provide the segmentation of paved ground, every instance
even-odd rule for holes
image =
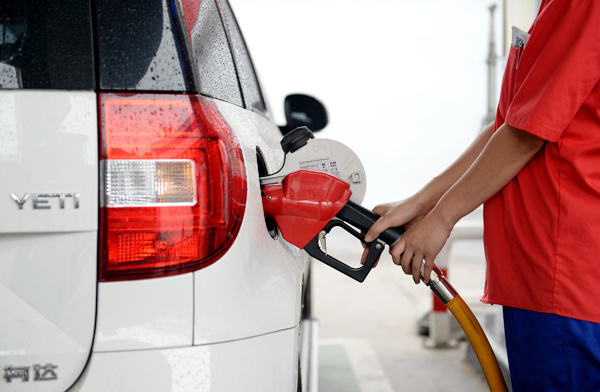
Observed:
[[[320,324],[320,344],[319,391],[324,392],[355,392],[452,391],[471,392],[488,390],[485,380],[466,360],[466,342],[459,342],[455,348],[437,349],[425,348],[423,337],[417,334],[417,322],[431,307],[432,293],[424,284],[416,285],[394,264],[386,253],[385,258],[362,284],[350,279],[316,260],[313,265],[313,312]],[[452,252],[449,274],[450,281],[475,312],[484,307],[479,302],[482,291],[485,268],[483,261],[483,251],[480,242],[470,240],[457,243]],[[343,261],[357,260],[360,254],[359,243],[341,237],[332,238],[328,237],[327,247],[330,254]]]

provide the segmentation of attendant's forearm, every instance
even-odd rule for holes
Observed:
[[[537,136],[504,124],[495,132],[479,156],[464,174],[441,198],[434,209],[435,213],[439,213],[443,220],[452,226],[460,219],[472,211],[499,191],[524,167],[543,146],[545,141]]]
[[[428,212],[437,204],[440,199],[464,174],[478,157],[492,136],[494,123],[487,125],[468,147],[450,166],[437,176],[432,179],[422,190],[418,192],[417,196],[423,206],[424,210]]]

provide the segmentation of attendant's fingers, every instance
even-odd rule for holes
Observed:
[[[377,238],[381,233],[382,232],[390,226],[386,226],[386,222],[384,218],[382,217],[377,220],[370,228],[365,236],[365,242],[371,242]]]
[[[406,244],[403,238],[390,250],[390,254],[392,255],[393,262],[397,265],[401,265],[401,260],[403,252],[404,254]]]
[[[421,275],[421,269],[423,262],[423,255],[419,253],[416,253],[413,257],[412,261],[411,270],[411,271],[415,284],[419,284]]]
[[[368,248],[365,247],[361,256],[360,263],[362,265],[364,265],[368,256]]]
[[[429,284],[431,272],[432,272],[434,264],[433,261],[433,259],[430,263],[426,258],[424,265],[424,270],[423,274],[424,278],[424,282],[425,284]]]
[[[401,264],[404,273],[408,275],[410,275],[412,270],[412,262],[414,254],[413,252],[409,250],[405,250],[402,254],[400,261],[400,266]]]

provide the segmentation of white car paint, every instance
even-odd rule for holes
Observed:
[[[85,372],[70,391],[75,392],[141,391],[202,392],[229,391],[296,391],[296,379],[289,369],[297,366],[297,347],[299,343],[299,327],[252,338],[217,344],[158,350],[139,350],[94,354]]]
[[[3,373],[2,387],[12,391],[30,390],[32,384],[39,391],[65,390],[75,381],[84,368],[91,348],[94,329],[96,297],[97,209],[98,172],[96,102],[94,93],[79,92],[0,91],[1,144],[0,157],[0,207],[2,214],[0,221],[0,311],[2,318],[0,325],[0,369]],[[60,198],[52,195],[67,194],[80,194],[79,206],[75,208],[73,197],[66,199],[61,209]],[[30,193],[20,209],[11,194],[16,194],[21,201]],[[9,375],[18,375],[8,382]],[[37,204],[32,203],[37,193]]]
[[[157,279],[115,282],[101,282],[98,286],[98,308],[94,352],[102,352],[192,346],[193,320],[193,278],[191,273],[175,276]]]
[[[283,156],[279,142],[279,130],[266,118],[230,104],[215,101],[224,117],[232,129],[242,129],[236,135],[242,147],[247,171],[248,193],[245,213],[240,231],[230,250],[216,263],[194,273],[195,315],[194,344],[203,344],[242,338],[296,327],[300,321],[300,300],[303,272],[306,267],[304,253],[282,240],[274,240],[267,231],[262,204],[256,161],[257,142],[265,160],[271,164],[268,170],[277,171]]]

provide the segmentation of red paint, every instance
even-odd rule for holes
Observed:
[[[332,175],[325,173],[300,170],[285,177],[281,184],[268,185],[264,187],[263,206],[266,215],[274,218],[284,239],[301,249],[305,247],[345,205],[351,197],[350,185],[344,181]]]

